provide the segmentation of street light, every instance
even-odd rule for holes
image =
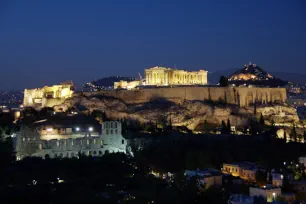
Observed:
[[[92,132],[93,131],[93,127],[89,127],[89,132]]]
[[[80,128],[78,127],[76,127],[76,131],[80,131]]]

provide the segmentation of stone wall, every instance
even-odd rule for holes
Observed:
[[[123,100],[126,104],[140,103],[144,103],[152,100],[158,98],[163,98],[176,103],[181,103],[185,100],[197,101],[202,101],[209,100],[217,102],[221,101],[230,104],[234,104],[238,105],[242,107],[251,105],[256,101],[263,104],[268,103],[274,103],[276,102],[285,103],[286,99],[286,92],[285,88],[266,88],[230,87],[164,87],[148,88],[136,90],[108,90],[97,92],[90,92],[76,93],[78,94],[82,94],[88,97],[93,96],[100,95],[114,97]]]
[[[121,123],[117,121],[102,122],[102,135],[98,134],[88,134],[84,132],[76,137],[75,138],[76,134],[64,135],[66,134],[50,135],[41,134],[41,127],[29,127],[22,125],[19,133],[16,138],[15,144],[15,148],[17,160],[20,160],[26,157],[30,157],[32,156],[46,158],[47,156],[51,158],[73,157],[77,157],[79,153],[87,155],[97,156],[101,156],[107,152],[110,153],[121,152],[126,153],[127,140],[122,136],[121,131]]]

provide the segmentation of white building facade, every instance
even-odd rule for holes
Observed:
[[[46,137],[46,135],[41,135],[41,131],[36,128],[32,129],[25,127],[21,129],[20,133],[17,137],[16,146],[16,152],[17,160],[20,160],[26,157],[56,158],[70,158],[77,157],[77,159],[80,155],[93,156],[101,156],[105,154],[119,152],[126,153],[126,149],[127,143],[126,139],[121,135],[122,130],[121,126],[121,122],[117,121],[108,121],[102,123],[102,134],[100,134],[90,127],[87,132],[77,133],[79,134],[73,134],[73,131],[70,135],[66,133],[63,135],[57,134],[57,137]]]

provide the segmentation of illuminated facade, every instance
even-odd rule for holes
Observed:
[[[24,101],[23,103],[24,107],[32,107],[36,108],[51,107],[58,105],[62,103],[68,98],[72,97],[72,96],[74,92],[75,88],[72,82],[67,82],[63,83],[59,84],[61,85],[46,86],[42,88],[32,89],[25,89],[24,94]]]
[[[163,67],[159,67],[157,66],[152,68],[146,69],[145,70],[146,85],[156,85],[160,86],[177,85],[203,85],[207,84],[207,71],[203,70],[195,71],[191,71],[179,70]]]
[[[40,125],[33,127],[29,127],[23,126],[21,129],[16,142],[16,152],[17,160],[20,160],[26,157],[56,158],[69,157],[67,158],[77,157],[81,154],[89,156],[101,156],[107,153],[121,152],[126,153],[127,140],[121,135],[121,123],[117,121],[102,122],[102,134],[99,133],[101,129],[94,126],[79,126],[73,125],[59,128],[54,125]]]
[[[248,181],[255,182],[256,180],[256,172],[262,170],[256,164],[245,162],[241,162],[243,163],[231,163],[233,164],[228,163],[224,163],[223,165],[223,169],[222,169],[224,173],[231,174],[232,176],[239,177],[243,179]]]
[[[267,202],[271,202],[276,201],[276,199],[282,195],[282,193],[281,188],[277,187],[268,186],[266,187],[250,187],[249,190],[250,196],[255,197],[261,197],[265,198]]]
[[[118,82],[114,82],[114,89],[127,89],[129,90],[134,88],[142,84],[140,82],[139,80],[133,81],[124,81],[122,80]]]

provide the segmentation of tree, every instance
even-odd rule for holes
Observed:
[[[225,120],[222,120],[221,127],[221,133],[223,134],[227,134],[228,132],[228,128],[224,121]]]
[[[262,114],[261,112],[259,123],[262,125],[266,124],[264,123],[264,119]]]
[[[305,130],[303,135],[304,143],[306,142],[306,132]]]
[[[285,129],[284,131],[284,138],[285,144],[287,141],[287,134]]]
[[[230,119],[228,117],[227,124],[227,130],[229,134],[231,132],[231,128]]]
[[[272,178],[273,180],[271,172],[267,172],[267,182],[268,184],[272,184]]]
[[[293,128],[291,132],[292,139],[295,143],[297,140],[297,135],[295,125],[294,123]]]
[[[171,131],[172,127],[172,120],[170,116],[169,120],[169,124],[168,127]]]
[[[221,76],[219,82],[220,86],[223,87],[227,87],[229,85],[228,78],[224,76]]]
[[[271,121],[271,125],[274,126],[275,126],[275,122],[273,118]]]
[[[256,182],[259,186],[263,186],[267,184],[267,174],[264,172],[260,171],[256,171],[256,175],[255,173],[256,178]]]
[[[257,110],[257,106],[255,102],[254,104],[254,114],[256,117]]]

